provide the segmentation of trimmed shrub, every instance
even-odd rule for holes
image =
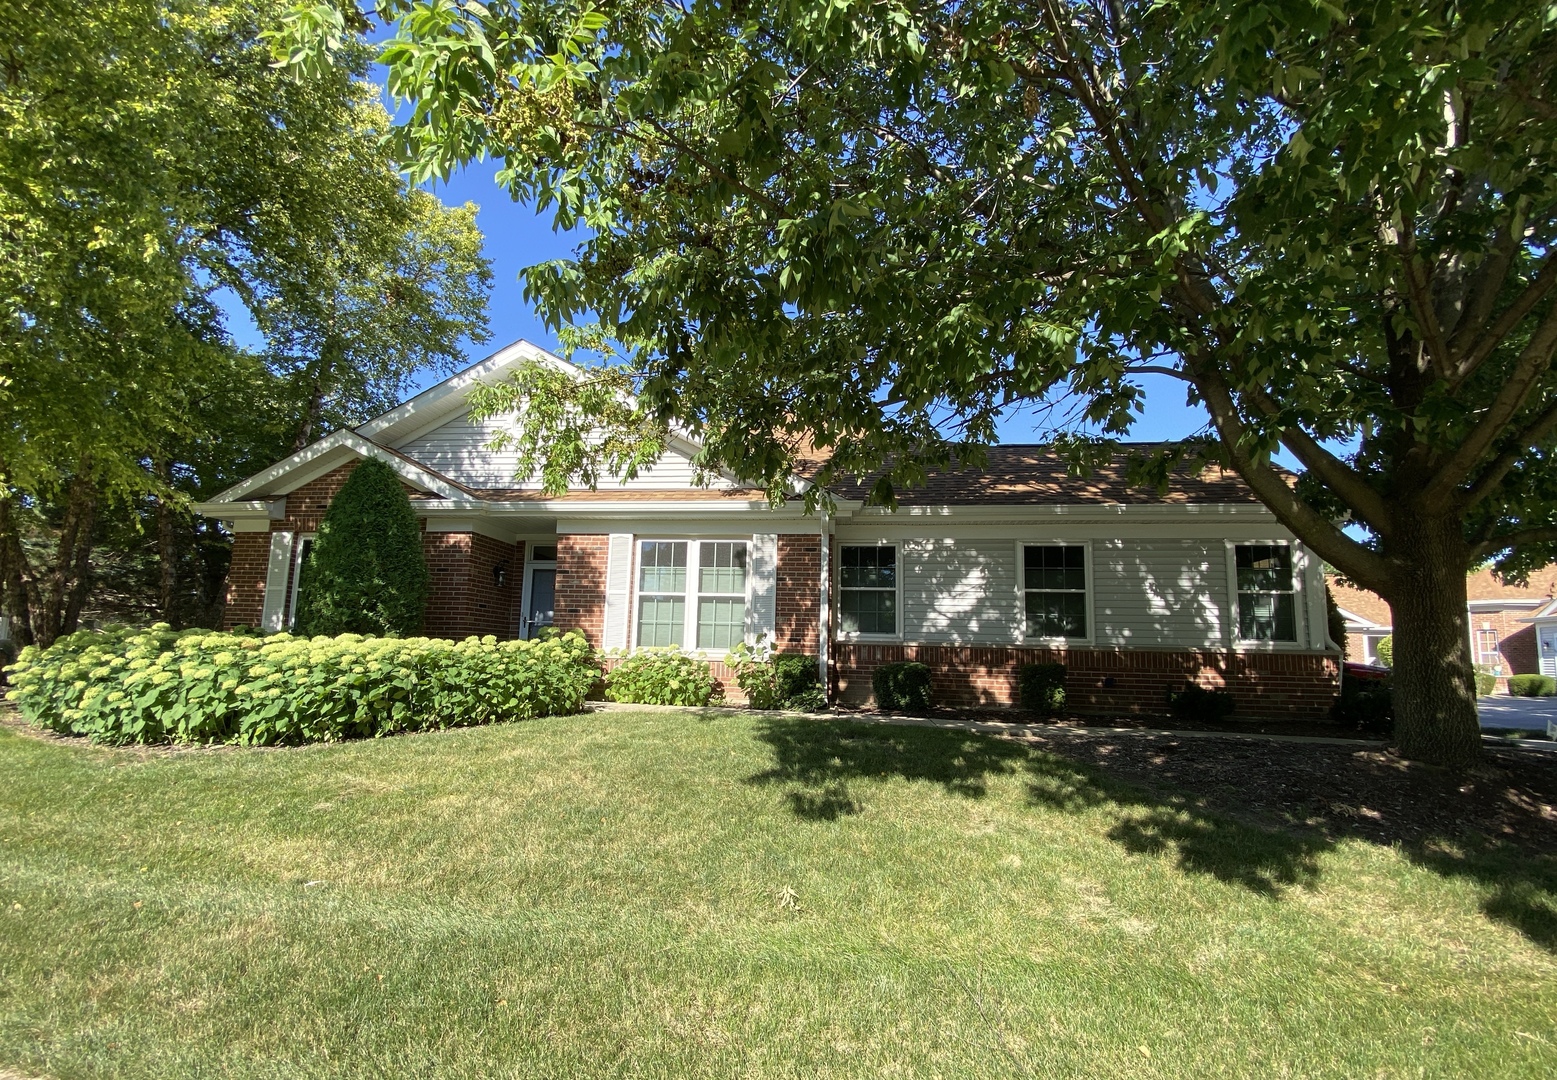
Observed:
[[[709,664],[688,653],[673,649],[643,649],[628,655],[606,675],[605,695],[608,700],[629,703],[701,707],[722,696],[722,689],[714,678]]]
[[[1367,679],[1343,676],[1341,691],[1332,707],[1331,716],[1337,724],[1386,737],[1393,735],[1394,723],[1391,682],[1389,678]]]
[[[1346,660],[1348,653],[1348,641],[1345,618],[1342,613],[1327,582],[1325,589],[1327,632],[1331,640],[1339,646],[1342,660]]]
[[[931,706],[931,672],[927,666],[917,662],[903,661],[883,665],[873,672],[872,685],[878,709],[901,711],[916,715],[927,713]]]
[[[1392,635],[1386,635],[1377,642],[1376,649],[1377,658],[1383,666],[1392,668]]]
[[[10,671],[14,687],[7,695],[30,721],[60,732],[111,743],[230,742],[251,745],[293,744],[498,722],[579,711],[600,670],[587,641],[577,632],[553,641],[498,641],[492,637],[452,641],[426,638],[302,637],[191,631],[176,633],[160,624],[144,631],[80,632],[59,640],[49,650],[26,649]]]
[[[771,654],[762,638],[754,647],[741,642],[730,651],[727,662],[734,672],[737,684],[747,698],[749,707],[756,709],[784,709],[800,711],[820,711],[826,708],[825,696],[820,682],[818,658],[800,654]]]
[[[1475,678],[1476,692],[1478,696],[1487,696],[1494,693],[1496,686],[1496,677],[1492,672],[1482,665],[1477,665],[1475,669]]]
[[[1557,680],[1552,677],[1538,674],[1522,674],[1509,676],[1509,694],[1516,696],[1550,696],[1557,692]]]
[[[328,508],[301,571],[296,629],[304,635],[373,634],[412,635],[421,628],[429,586],[429,575],[423,553],[420,527],[403,485],[390,465],[370,458],[358,464]]]
[[[1052,715],[1063,711],[1066,703],[1066,665],[1059,663],[1035,663],[1023,665],[1019,670],[1018,675],[1019,699],[1022,707],[1027,710],[1047,715]]]
[[[1175,719],[1195,721],[1216,721],[1224,719],[1235,711],[1235,699],[1231,692],[1224,689],[1213,690],[1191,683],[1179,691],[1170,691],[1167,696],[1168,711]]]

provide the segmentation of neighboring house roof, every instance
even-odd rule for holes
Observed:
[[[1337,608],[1345,623],[1348,633],[1365,633],[1377,631],[1388,631],[1391,627],[1387,624],[1381,624],[1349,610],[1337,603]]]
[[[1238,474],[1215,465],[1197,473],[1183,467],[1171,473],[1166,492],[1131,483],[1127,474],[1130,447],[1123,448],[1112,461],[1087,475],[1072,475],[1065,459],[1037,444],[1007,444],[987,449],[987,465],[978,467],[954,465],[931,471],[922,485],[897,491],[899,505],[976,505],[1115,504],[1259,503],[1253,492]],[[863,499],[871,492],[872,480],[865,478],[834,483],[832,491],[847,498]]]
[[[1531,612],[1531,619],[1557,615],[1557,600],[1552,599],[1557,592],[1557,567],[1552,567],[1533,575],[1528,585],[1520,586],[1499,581],[1490,568],[1467,574],[1468,607],[1475,613],[1484,614],[1498,611]],[[1383,628],[1391,626],[1392,617],[1389,605],[1375,593],[1358,587],[1334,575],[1328,575],[1327,581],[1337,604],[1344,614],[1355,614],[1361,619]]]

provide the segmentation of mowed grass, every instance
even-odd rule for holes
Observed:
[[[103,749],[0,731],[0,1064],[35,1077],[752,1077],[1549,1076],[1557,1074],[1557,962],[1528,912],[1551,903],[1549,867],[1523,863],[1517,888],[1487,872],[1460,874],[1402,851],[1351,841],[1333,844],[1196,812],[1192,801],[1145,793],[1016,744],[947,731],[725,714],[610,713],[305,749],[152,752]],[[1499,918],[1516,892],[1526,918]]]

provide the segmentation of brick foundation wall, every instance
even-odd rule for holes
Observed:
[[[1337,659],[1322,654],[1090,648],[1060,649],[995,647],[872,645],[835,643],[833,676],[840,701],[865,702],[871,697],[870,676],[877,666],[901,660],[921,661],[932,669],[932,691],[938,703],[965,706],[1010,706],[1017,702],[1016,671],[1025,663],[1059,662],[1067,664],[1068,707],[1082,713],[1157,714],[1165,713],[1165,694],[1191,681],[1210,688],[1228,688],[1236,696],[1238,717],[1325,718],[1337,691]]]
[[[493,635],[502,640],[517,637],[517,619],[513,613],[519,602],[513,594],[522,591],[522,576],[516,570],[522,557],[516,556],[515,546],[476,532],[471,537],[467,605],[469,621],[463,631],[464,635]],[[504,583],[500,587],[495,581],[494,568],[504,566]]]
[[[816,655],[819,650],[821,543],[819,536],[780,534],[778,538],[775,589],[776,611],[775,644],[777,651]]]
[[[561,630],[580,629],[592,645],[599,647],[602,641],[605,604],[609,538],[602,534],[564,534],[557,537],[558,544],[554,623]]]

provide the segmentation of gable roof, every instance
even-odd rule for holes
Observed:
[[[421,491],[447,498],[468,494],[469,490],[449,478],[402,454],[364,438],[351,429],[341,429],[216,495],[206,504],[225,503],[285,494],[330,471],[353,458],[374,458],[386,462],[407,483]]]

